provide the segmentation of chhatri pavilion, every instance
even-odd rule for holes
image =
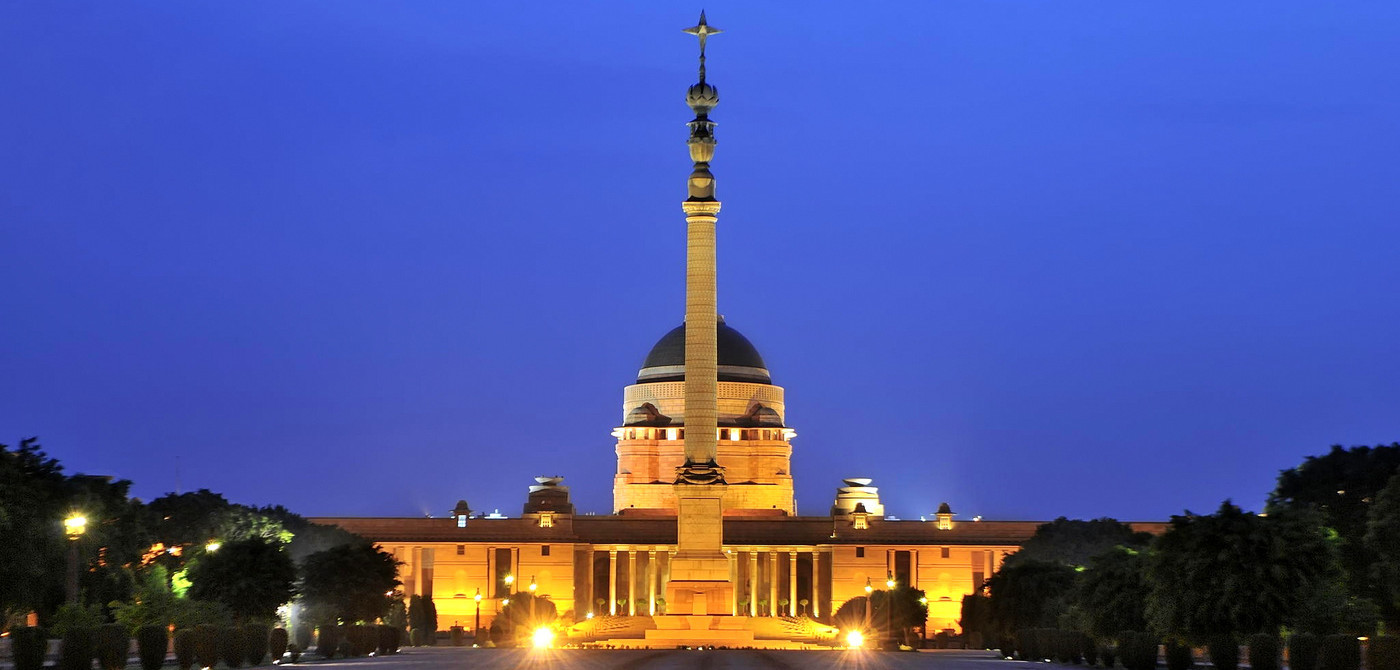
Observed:
[[[946,502],[925,520],[896,520],[886,516],[877,489],[869,479],[845,479],[826,516],[797,516],[791,471],[793,428],[788,424],[783,388],[776,385],[757,348],[716,313],[714,229],[720,208],[710,167],[716,145],[709,113],[719,101],[717,88],[705,81],[705,39],[719,32],[701,16],[700,24],[687,30],[700,40],[699,81],[687,90],[687,103],[695,113],[687,144],[693,164],[686,202],[686,322],[665,334],[645,357],[634,384],[624,388],[621,424],[615,428],[617,466],[613,482],[613,515],[577,515],[560,477],[536,477],[517,517],[475,515],[462,500],[447,516],[430,518],[319,518],[370,539],[402,562],[400,575],[405,595],[432,596],[441,627],[489,623],[512,593],[528,587],[589,628],[588,639],[632,646],[720,645],[781,646],[818,640],[824,627],[815,625],[849,600],[892,581],[927,592],[930,631],[957,630],[962,596],[978,591],[1007,555],[1033,534],[1040,522],[962,520]]]

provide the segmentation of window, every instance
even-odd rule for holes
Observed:
[[[544,557],[550,556],[550,545],[541,545],[541,556],[546,556]]]
[[[853,516],[853,527],[856,529],[868,529],[868,517],[867,513],[861,512],[856,512]]]
[[[539,527],[544,528],[554,527],[554,512],[540,512],[539,519]]]
[[[950,548],[945,546],[946,547],[941,547],[941,558],[946,559],[950,558]]]
[[[857,558],[865,558],[865,547],[856,547],[855,549]]]
[[[458,514],[456,517],[456,524],[458,528],[465,528],[467,524],[467,518],[468,518],[466,514]]]
[[[460,556],[465,554],[465,545],[459,544],[456,547],[456,555]]]
[[[939,514],[938,517],[938,530],[952,530],[952,515]]]

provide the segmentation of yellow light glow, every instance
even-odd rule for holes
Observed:
[[[217,541],[211,541],[205,545],[206,551],[211,552],[215,552],[219,550],[221,546],[221,543]]]
[[[506,574],[503,579],[504,583],[508,585],[513,584],[515,579],[513,575],[509,574]]]
[[[510,600],[507,598],[502,600],[502,607],[507,606],[510,604]]]
[[[75,537],[82,535],[86,531],[87,520],[85,516],[79,515],[73,515],[63,520],[65,530],[68,536]]]
[[[537,590],[537,585],[532,581],[528,586],[528,590],[532,593]]]
[[[483,597],[478,589],[473,598],[475,602],[480,603]]]
[[[864,636],[858,631],[850,631],[846,637],[846,641],[848,648],[856,649],[861,647],[864,642]]]
[[[896,584],[894,580],[886,580],[886,585],[888,589],[894,589],[895,585]]]
[[[594,618],[594,613],[590,611],[590,612],[586,613],[585,619],[590,619]]]
[[[546,627],[536,628],[532,635],[532,639],[533,647],[537,649],[544,649],[548,648],[552,645],[554,638],[554,632],[550,629]]]

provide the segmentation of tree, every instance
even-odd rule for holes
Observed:
[[[1244,511],[1226,500],[1215,514],[1174,516],[1166,533],[1156,540],[1147,570],[1150,592],[1147,601],[1147,620],[1160,632],[1202,642],[1212,634],[1276,633],[1299,610],[1311,593],[1340,578],[1335,547],[1316,514],[1306,511],[1284,511],[1265,517]]]
[[[273,617],[278,607],[289,601],[295,592],[296,567],[281,544],[261,537],[250,537],[246,539],[222,544],[217,550],[205,553],[190,570],[190,597],[199,600],[210,600],[223,603],[240,619]]]
[[[376,548],[369,541],[339,546],[311,554],[303,561],[301,588],[304,597],[310,604],[323,606],[342,622],[351,623],[362,621],[371,622],[383,615],[390,604],[391,594],[400,583],[396,576],[398,563],[391,555]]]
[[[1129,525],[1108,517],[1086,521],[1061,517],[1049,523],[1041,524],[1031,538],[1023,543],[1021,549],[1007,558],[1004,564],[1013,565],[1030,561],[1054,563],[1077,567],[1086,565],[1091,558],[1118,546],[1146,547],[1153,539],[1150,533],[1133,531]]]
[[[1006,563],[988,581],[991,615],[998,632],[1004,635],[1025,628],[1043,628],[1056,626],[1061,615],[1068,609],[1075,586],[1076,568],[1060,563],[1029,560],[1023,560],[1017,563]]]
[[[1390,624],[1400,624],[1394,617],[1393,613],[1400,610],[1400,472],[1391,478],[1386,486],[1376,496],[1368,513],[1367,532],[1364,538],[1365,546],[1376,556],[1371,575],[1387,606],[1386,610],[1391,613]]]
[[[1400,609],[1386,593],[1388,587],[1377,579],[1380,575],[1374,570],[1378,557],[1366,540],[1369,511],[1393,476],[1400,471],[1400,443],[1372,447],[1360,446],[1347,449],[1335,445],[1325,456],[1309,456],[1298,467],[1280,472],[1275,490],[1270,496],[1266,509],[1271,516],[1279,509],[1311,508],[1322,514],[1325,525],[1335,530],[1340,539],[1339,550],[1340,565],[1345,572],[1346,589],[1350,596],[1371,599],[1383,606],[1383,613],[1387,620],[1400,620]]]
[[[1088,621],[1089,632],[1101,638],[1108,638],[1124,630],[1138,631],[1147,629],[1143,607],[1149,592],[1146,576],[1147,554],[1128,547],[1116,547],[1093,558],[1081,576],[1077,594],[1075,599]]]

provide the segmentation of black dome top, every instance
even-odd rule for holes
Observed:
[[[720,320],[717,326],[717,347],[718,381],[771,383],[771,379],[761,356],[752,343],[740,333]],[[682,324],[664,335],[653,347],[646,357],[638,377],[638,383],[684,380],[685,325]]]

